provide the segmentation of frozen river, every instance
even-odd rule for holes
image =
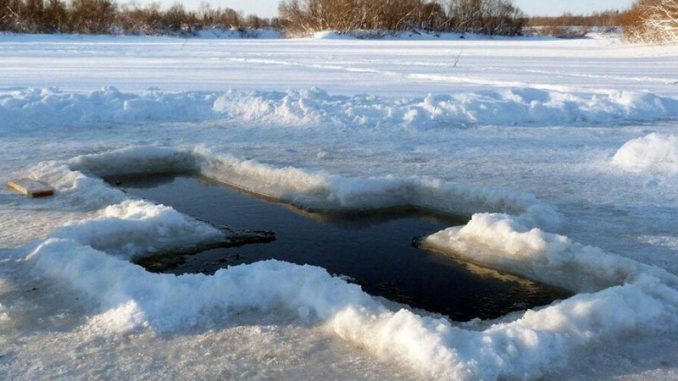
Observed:
[[[53,199],[23,199],[4,189],[0,191],[0,378],[5,379],[433,379],[675,379],[678,375],[678,138],[678,47],[626,45],[610,37],[581,40],[472,40],[428,41],[279,40],[211,40],[147,37],[0,36],[0,181],[26,175],[48,182],[58,190]],[[149,253],[218,239],[218,231],[173,209],[142,201],[105,184],[100,177],[135,174],[180,173],[186,169],[301,208],[345,211],[410,206],[474,217],[464,227],[444,229],[427,240],[436,249],[462,259],[570,290],[575,296],[544,308],[511,313],[498,319],[457,323],[423,311],[401,310],[318,268],[271,261],[230,267],[211,275],[150,274],[129,261]]]

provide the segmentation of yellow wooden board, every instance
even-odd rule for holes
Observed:
[[[43,182],[37,180],[22,178],[23,179],[12,180],[7,183],[7,187],[18,193],[32,198],[45,197],[52,196],[54,193],[54,188]]]

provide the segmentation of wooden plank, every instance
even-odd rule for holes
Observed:
[[[52,196],[54,193],[54,188],[43,182],[37,180],[22,178],[23,179],[12,180],[7,183],[7,187],[14,191],[27,197],[35,198]]]

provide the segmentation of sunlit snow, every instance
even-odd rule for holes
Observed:
[[[277,40],[218,40],[145,37],[24,36],[0,35],[0,181],[25,176],[45,180],[58,191],[51,199],[24,199],[2,188],[0,198],[0,379],[503,379],[675,379],[678,375],[678,138],[678,46],[628,46],[609,36],[580,40],[522,39],[439,41]],[[136,256],[221,239],[221,232],[172,208],[133,198],[100,179],[114,174],[195,173],[308,209],[361,210],[408,206],[473,216],[468,225],[443,230],[423,240],[427,246],[462,259],[568,289],[577,295],[543,308],[510,314],[495,321],[457,322],[373,297],[321,268],[271,261],[225,268],[212,275],[152,274],[129,262]]]

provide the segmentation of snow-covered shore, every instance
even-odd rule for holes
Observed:
[[[45,179],[59,191],[53,199],[25,200],[0,190],[0,343],[0,374],[9,379],[85,378],[422,379],[556,379],[673,378],[677,376],[678,292],[678,218],[677,156],[678,90],[670,80],[678,76],[678,49],[620,45],[604,40],[552,41],[187,41],[151,38],[26,41],[0,39],[0,151],[0,181],[19,174]],[[474,216],[467,226],[447,229],[426,239],[436,250],[580,292],[574,297],[537,310],[512,314],[496,321],[450,322],[435,316],[390,307],[322,269],[273,261],[229,268],[211,276],[150,274],[127,260],[160,249],[217,239],[219,232],[168,207],[132,199],[98,179],[115,173],[195,172],[307,208],[362,209],[409,205]],[[463,51],[460,66],[453,67],[449,57]]]

